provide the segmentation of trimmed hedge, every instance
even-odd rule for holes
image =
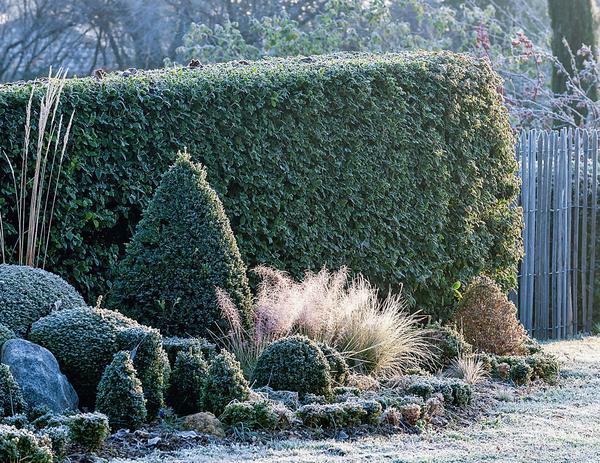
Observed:
[[[48,268],[68,276],[89,299],[106,292],[111,273],[162,175],[183,146],[207,168],[209,182],[222,199],[244,259],[250,267],[261,262],[300,276],[304,270],[348,266],[386,289],[403,281],[406,294],[414,297],[427,312],[444,314],[453,301],[452,285],[457,279],[466,282],[481,272],[492,275],[505,289],[514,284],[520,249],[520,221],[518,209],[510,208],[518,189],[512,132],[497,89],[501,83],[487,63],[462,55],[425,52],[376,56],[342,54],[330,56],[218,64],[192,70],[184,68],[138,73],[131,77],[110,75],[100,80],[88,78],[70,80],[63,91],[62,113],[76,115],[63,176],[60,181]],[[25,109],[32,84],[0,86],[0,146],[17,166],[22,144]],[[0,163],[0,204],[8,223],[14,215],[8,163]],[[14,231],[7,228],[7,240],[14,239]]]

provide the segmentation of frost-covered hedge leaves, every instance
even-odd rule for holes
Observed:
[[[106,291],[111,272],[164,171],[173,163],[177,151],[187,147],[194,160],[206,165],[210,182],[222,199],[244,259],[250,267],[261,262],[299,274],[308,269],[346,265],[386,289],[400,284],[429,312],[442,314],[452,299],[451,285],[486,271],[505,287],[513,284],[519,253],[519,214],[509,207],[518,188],[510,127],[498,93],[499,80],[486,63],[450,53],[415,53],[383,56],[351,55],[273,60],[137,73],[134,77],[109,76],[101,80],[87,78],[70,80],[64,90],[62,109],[66,115],[75,110],[76,117],[59,190],[47,268],[69,278],[91,300]],[[18,165],[30,84],[0,87],[0,148]],[[0,163],[0,203],[7,223],[14,198],[7,163]],[[8,230],[7,239],[14,238],[14,230]]]

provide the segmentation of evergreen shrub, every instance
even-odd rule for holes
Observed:
[[[84,299],[72,286],[57,275],[51,273],[38,268],[16,265],[0,264],[0,322],[7,328],[11,329],[20,337],[26,336],[32,324],[39,319],[47,315],[52,311],[58,309],[68,309],[86,306]]]
[[[412,52],[386,55],[340,54],[310,58],[269,59],[248,63],[231,62],[193,69],[179,68],[137,73],[127,78],[112,73],[100,80],[89,77],[67,81],[61,99],[61,112],[76,114],[58,193],[53,226],[55,231],[48,252],[47,269],[70,276],[89,301],[107,292],[116,263],[162,177],[180,149],[187,147],[194,160],[206,166],[211,185],[222,198],[243,258],[250,268],[263,263],[300,277],[306,269],[350,267],[386,291],[403,283],[405,295],[415,300],[424,312],[450,318],[453,304],[452,284],[457,280],[466,282],[482,272],[491,275],[505,290],[514,285],[520,254],[520,211],[512,206],[518,191],[517,165],[514,155],[514,139],[499,89],[503,85],[486,60],[445,52]],[[0,148],[16,166],[20,163],[26,105],[35,86],[33,109],[44,91],[40,82],[0,86]],[[0,199],[6,219],[13,224],[16,211],[8,162],[0,164]],[[7,230],[7,241],[15,240],[14,230]]]
[[[251,296],[246,274],[246,268],[241,259],[235,238],[219,197],[207,182],[205,167],[192,163],[188,154],[181,154],[174,165],[165,174],[144,213],[128,246],[124,260],[120,263],[109,304],[129,316],[141,322],[159,328],[164,335],[205,335],[226,329],[222,311],[217,301],[216,288],[220,288],[228,294],[246,322],[250,320]]]

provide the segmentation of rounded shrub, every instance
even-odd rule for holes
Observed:
[[[73,416],[68,422],[70,438],[71,440],[89,451],[95,451],[102,447],[104,442],[110,433],[109,421],[107,416],[101,413],[81,413]]]
[[[69,309],[86,305],[82,297],[71,285],[55,274],[34,267],[4,264],[0,264],[0,319],[4,325],[11,329],[20,337],[25,337],[33,323],[56,309]]]
[[[26,462],[39,463],[53,463],[54,459],[52,453],[51,442],[49,438],[45,436],[37,436],[29,430],[25,429],[18,429],[14,427],[0,424],[0,461],[8,463]]]
[[[253,375],[253,382],[258,386],[269,386],[276,390],[284,390],[295,391],[302,395],[309,393],[329,397],[332,393],[332,381],[329,364],[326,357],[315,342],[303,336],[296,335],[288,338],[284,338],[273,342],[264,350],[257,360]]]
[[[249,398],[250,390],[248,383],[243,374],[240,364],[230,352],[223,350],[220,354],[214,357],[209,367],[208,374],[201,398],[200,405],[203,410],[208,411],[218,416],[223,412],[227,404],[235,400],[243,402]]]
[[[0,416],[11,416],[23,412],[26,408],[26,404],[21,389],[15,380],[8,366],[4,364],[0,364]]]
[[[178,415],[188,415],[199,411],[199,405],[208,374],[208,365],[200,353],[192,351],[180,351],[177,356],[171,377],[170,385],[167,396],[168,403]]]
[[[220,288],[227,292],[240,311],[243,319],[249,322],[251,306],[251,295],[248,284],[245,266],[241,258],[231,227],[220,200],[207,181],[205,168],[197,164],[192,163],[188,155],[183,153],[163,177],[157,190],[146,209],[126,252],[126,256],[119,267],[111,301],[112,306],[141,322],[157,327],[166,335],[204,335],[216,329],[218,324],[225,327],[215,290]]]
[[[426,327],[428,334],[428,340],[430,354],[430,358],[434,359],[433,363],[424,365],[429,371],[439,368],[446,368],[461,354],[467,355],[472,353],[472,346],[466,341],[464,337],[455,327],[448,325],[442,325],[439,323],[433,323]]]
[[[0,349],[1,349],[4,343],[9,340],[17,337],[14,331],[6,326],[6,325],[0,323]]]
[[[160,408],[164,406],[164,391],[167,387],[170,370],[168,358],[162,347],[162,338],[158,330],[140,326],[136,326],[120,331],[117,335],[117,342],[120,350],[127,350],[132,352],[132,360],[138,376],[142,384],[148,413],[150,417],[156,416]]]
[[[164,353],[156,342],[157,332],[134,321],[117,312],[104,309],[88,308],[80,308],[55,312],[39,320],[31,326],[30,340],[41,345],[51,351],[57,359],[63,372],[68,378],[78,393],[81,405],[91,407],[94,403],[98,383],[106,366],[112,361],[114,354],[121,350],[138,348],[140,355],[133,361],[138,363],[140,377],[150,381],[158,376],[158,365],[164,358]],[[136,340],[140,339],[140,332],[131,329],[141,330],[147,333],[149,341],[143,342],[138,346]],[[150,388],[154,390],[153,386],[147,383]],[[157,401],[160,394],[156,392]]]
[[[115,354],[113,361],[107,366],[98,385],[98,391],[95,410],[106,415],[113,430],[117,430],[122,428],[135,430],[143,424],[147,416],[144,394],[141,383],[137,376],[128,351],[122,351]]]
[[[279,423],[279,414],[274,410],[274,406],[270,401],[264,400],[241,402],[235,401],[228,404],[219,419],[226,425],[233,428],[238,428],[247,431],[251,431],[260,429],[267,430],[273,430],[277,428]]]
[[[479,276],[471,282],[464,293],[455,316],[456,324],[462,328],[465,339],[477,350],[499,355],[516,354],[522,354],[526,353],[527,332],[517,318],[517,310],[515,306],[507,297],[493,280],[485,276]]]
[[[350,375],[350,370],[346,361],[340,352],[334,348],[324,343],[318,343],[318,346],[326,358],[330,368],[330,373],[333,383],[340,385],[346,384]]]
[[[511,366],[510,371],[510,378],[516,386],[524,386],[529,384],[531,380],[533,373],[533,368],[528,364],[524,361],[520,361]]]

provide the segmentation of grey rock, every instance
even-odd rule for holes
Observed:
[[[14,378],[21,388],[25,399],[30,407],[47,406],[54,412],[61,413],[67,410],[76,410],[78,406],[78,397],[74,389],[67,379],[61,372],[57,360],[51,352],[41,346],[22,339],[12,339],[3,344],[1,354],[1,362],[8,365]]]

